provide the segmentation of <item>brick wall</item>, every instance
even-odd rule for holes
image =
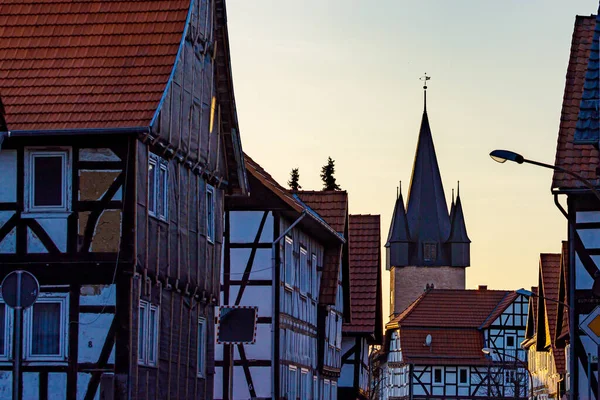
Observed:
[[[435,289],[465,289],[465,268],[457,267],[394,267],[391,272],[391,297],[392,313],[399,314],[419,296],[422,294],[427,284],[434,284]]]

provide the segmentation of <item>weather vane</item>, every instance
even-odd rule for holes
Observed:
[[[424,84],[423,89],[426,90],[427,90],[427,80],[428,82],[431,78],[432,77],[428,76],[426,72],[425,72],[424,76],[420,77],[419,79],[422,81],[424,81]]]

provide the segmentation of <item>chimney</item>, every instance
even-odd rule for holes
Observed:
[[[479,285],[478,288],[479,291],[483,291],[487,290],[487,285]]]

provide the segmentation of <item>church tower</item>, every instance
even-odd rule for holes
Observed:
[[[453,196],[450,214],[448,210],[427,113],[426,102],[426,85],[425,88],[425,104],[414,162],[406,210],[400,188],[397,198],[386,245],[387,268],[391,273],[391,312],[396,315],[400,313],[418,297],[428,287],[447,289],[465,289],[465,270],[470,264],[470,240],[467,233],[459,190],[455,201]]]

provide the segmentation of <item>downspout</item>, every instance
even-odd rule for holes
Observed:
[[[275,365],[276,351],[280,350],[275,348],[275,338],[278,333],[275,327],[277,315],[276,314],[276,290],[278,290],[279,283],[277,279],[279,275],[278,274],[279,267],[277,264],[277,244],[307,215],[307,211],[303,210],[300,216],[276,239],[272,243],[272,265],[273,269],[272,276],[272,326],[271,330],[272,338],[272,349],[271,354],[273,372],[272,370],[271,399],[276,399],[280,397],[276,393],[276,389],[275,379],[276,373],[275,369],[280,366]]]

